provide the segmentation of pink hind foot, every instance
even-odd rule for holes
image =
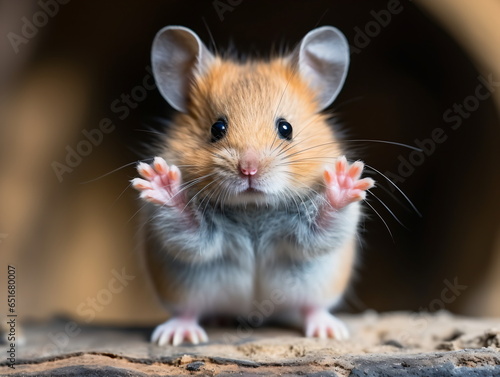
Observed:
[[[208,337],[205,331],[198,323],[196,318],[192,317],[175,317],[156,327],[151,337],[151,342],[156,343],[160,346],[163,346],[167,344],[171,344],[175,346],[179,345],[186,341],[196,344],[208,342]]]
[[[346,160],[345,156],[341,156],[335,163],[334,169],[327,167],[324,171],[324,178],[327,186],[326,195],[329,202],[332,207],[339,210],[354,202],[364,200],[366,196],[366,191],[374,186],[375,183],[373,179],[369,178],[360,179],[364,166],[361,161],[357,161],[350,165]]]
[[[339,340],[345,340],[349,338],[349,333],[344,323],[324,309],[306,309],[304,317],[305,331],[305,335],[308,337],[315,337],[324,339],[327,338],[331,338]]]

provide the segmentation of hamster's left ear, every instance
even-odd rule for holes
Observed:
[[[319,106],[322,110],[331,104],[340,92],[346,78],[349,64],[349,45],[344,35],[337,29],[331,26],[323,26],[310,31],[302,40],[290,56],[292,62],[304,80],[308,82],[310,86],[317,94],[317,99]]]

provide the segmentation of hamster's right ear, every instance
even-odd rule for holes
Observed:
[[[157,33],[152,46],[152,70],[159,90],[162,95],[173,108],[181,112],[186,112],[187,108],[187,100],[193,79],[199,74],[203,74],[215,58],[196,34],[190,29],[180,26],[167,26]]]

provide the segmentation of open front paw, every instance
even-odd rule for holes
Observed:
[[[145,200],[156,204],[170,206],[184,207],[185,200],[180,188],[181,180],[181,171],[174,165],[169,166],[162,157],[155,157],[152,165],[140,162],[137,166],[137,170],[143,179],[137,177],[131,181],[134,188],[140,191],[140,197]]]
[[[338,210],[343,208],[351,203],[365,199],[367,190],[373,187],[375,183],[373,179],[369,178],[360,179],[364,166],[361,161],[357,161],[350,165],[344,156],[338,158],[333,168],[327,167],[324,172],[324,177],[327,188],[326,193],[327,198],[331,206]]]

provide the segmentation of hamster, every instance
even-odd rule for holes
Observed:
[[[153,164],[139,163],[137,169],[140,177],[131,181],[144,203],[143,212],[149,245],[145,252],[145,261],[160,300],[172,317],[154,330],[151,340],[159,345],[207,342],[208,336],[198,321],[204,316],[217,314],[243,316],[255,310],[255,306],[267,304],[266,317],[296,315],[308,337],[345,339],[349,336],[346,326],[329,312],[339,301],[348,284],[355,260],[357,229],[361,214],[361,202],[375,182],[370,178],[360,178],[364,165],[360,160],[349,164],[324,111],[337,96],[345,80],[349,63],[349,45],[342,32],[327,25],[310,31],[290,54],[269,59],[240,62],[212,54],[193,31],[181,26],[168,26],[159,31],[154,40],[152,50],[152,68],[159,91],[176,112],[164,137],[160,137]]]

